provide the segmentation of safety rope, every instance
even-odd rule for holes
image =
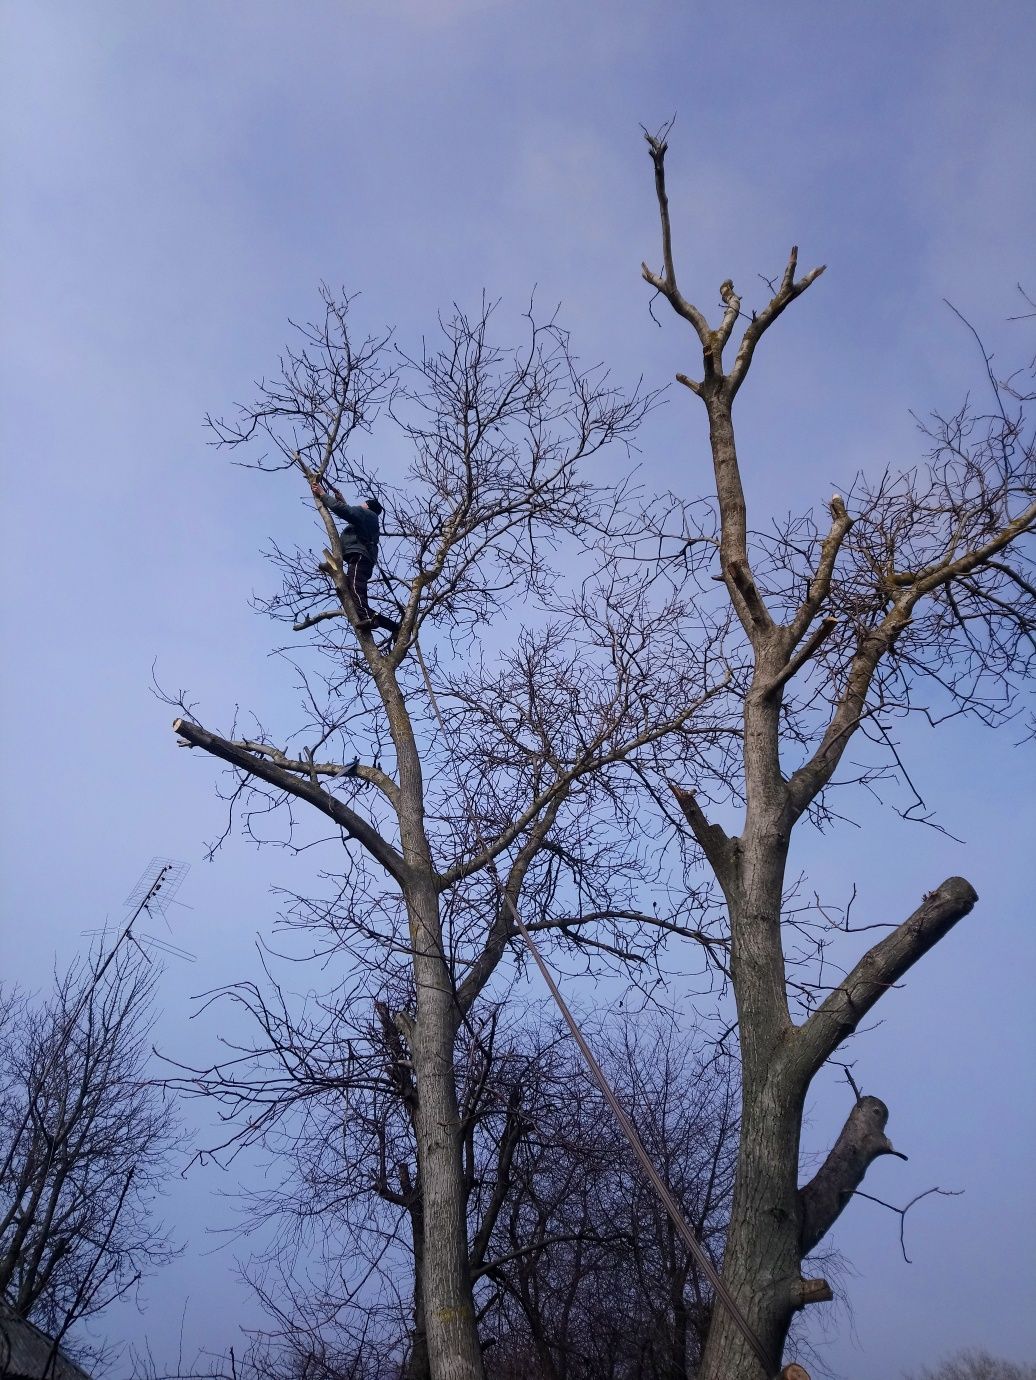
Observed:
[[[635,1127],[616,1096],[574,1017],[532,936],[503,885],[494,859],[490,855],[487,867],[498,894],[541,974],[579,1049],[596,1084],[617,1121],[638,1162],[654,1188],[676,1230],[759,1362],[768,1380],[774,1380],[778,1373],[772,1357],[746,1318],[687,1221],[674,1197],[656,1169]],[[417,637],[413,644],[433,710],[448,749],[449,735]],[[458,783],[466,802],[480,852],[488,855],[475,810],[463,779],[458,775]]]

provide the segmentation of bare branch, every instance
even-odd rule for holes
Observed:
[[[830,995],[798,1030],[791,1046],[791,1059],[798,1077],[809,1080],[844,1039],[855,1031],[859,1023],[886,991],[894,984],[961,919],[971,911],[978,898],[974,888],[962,877],[951,877],[926,896],[919,907],[891,933],[874,945]]]
[[[875,1159],[884,1155],[893,1155],[903,1159],[908,1157],[895,1150],[884,1133],[888,1117],[888,1107],[876,1097],[866,1096],[858,1098],[837,1140],[813,1179],[799,1191],[802,1213],[801,1247],[803,1256],[809,1255],[840,1215]]]
[[[266,782],[287,794],[304,800],[332,819],[348,836],[354,838],[399,882],[407,876],[407,867],[401,855],[368,822],[342,802],[309,780],[304,780],[293,770],[278,765],[266,756],[249,750],[204,729],[200,724],[180,718],[173,721],[173,731],[190,744],[226,761],[237,769]]]

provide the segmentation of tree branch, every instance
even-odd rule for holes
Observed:
[[[312,782],[319,776],[338,778],[358,779],[377,787],[393,805],[398,805],[399,789],[395,781],[378,767],[362,765],[358,759],[346,764],[313,762],[308,759],[293,759],[271,744],[249,740],[230,740],[234,746],[261,757],[270,759],[272,763],[286,771],[295,772],[307,777]]]
[[[796,282],[794,276],[797,266],[798,246],[792,246],[780,287],[767,306],[753,317],[743,337],[728,378],[729,395],[732,399],[742,384],[751,364],[755,349],[761,337],[791,302],[805,291],[826,269],[823,265],[813,269]]]
[[[828,595],[835,564],[844,539],[856,521],[848,515],[844,502],[838,494],[833,494],[828,507],[832,516],[832,525],[822,544],[820,557],[806,597],[788,627],[790,649],[794,648],[804,635]]]
[[[681,295],[677,286],[672,247],[671,227],[665,177],[664,161],[668,146],[664,138],[653,136],[644,130],[654,168],[656,194],[658,203],[662,235],[663,269],[661,276],[650,271],[646,263],[642,264],[642,274],[647,282],[666,297],[676,312],[694,327],[706,352],[706,361],[711,357],[710,348],[712,333],[704,315]]]
[[[564,797],[577,781],[608,766],[630,759],[638,749],[661,739],[681,727],[711,699],[726,687],[731,678],[729,670],[721,680],[711,687],[691,705],[672,718],[653,725],[647,730],[607,750],[600,739],[594,743],[568,768],[562,771],[548,788],[540,792],[506,829],[467,860],[457,863],[438,879],[438,889],[443,891],[487,866],[524,832],[540,814],[557,800]]]
[[[517,933],[513,922],[522,888],[529,869],[554,825],[564,799],[563,793],[559,793],[546,807],[530,831],[516,857],[503,886],[498,885],[499,903],[484,946],[462,983],[458,986],[456,996],[458,1009],[464,1013],[468,1011],[494,971],[510,938]],[[493,867],[493,857],[487,861]]]
[[[810,1254],[838,1218],[874,1160],[882,1155],[894,1155],[905,1160],[907,1156],[895,1150],[884,1132],[889,1113],[886,1105],[875,1096],[862,1096],[855,1103],[836,1141],[816,1175],[798,1192],[802,1211],[801,1248],[803,1256]]]
[[[909,603],[910,608],[925,594],[990,562],[990,557],[994,556],[1036,525],[1036,500],[1015,518],[1004,526],[994,538],[956,560],[899,578],[910,586]]]
[[[303,631],[315,626],[329,619],[345,617],[346,613],[342,608],[325,610],[312,615],[308,615],[300,619],[293,624],[293,631]]]
[[[212,733],[190,720],[179,718],[173,721],[173,730],[193,747],[199,747],[235,767],[283,791],[306,801],[329,817],[349,836],[356,839],[401,886],[409,874],[403,857],[377,831],[373,826],[354,811],[310,780],[304,780],[292,771],[231,741]]]
[[[879,663],[910,623],[913,610],[923,597],[987,564],[999,553],[1036,524],[1036,501],[999,530],[993,538],[960,557],[915,572],[897,573],[893,580],[898,590],[891,608],[878,625],[864,633],[850,665],[844,688],[820,743],[812,757],[790,777],[788,784],[789,796],[796,817],[801,814],[832,777],[850,740],[861,722],[874,675]]]
[[[822,644],[838,625],[838,619],[832,616],[825,618],[802,647],[788,662],[785,666],[766,688],[766,693],[770,694],[785,684],[796,675],[801,668],[810,660]]]
[[[970,883],[962,877],[951,877],[926,896],[912,915],[870,949],[842,982],[795,1033],[792,1056],[800,1077],[808,1081],[847,1036],[853,1033],[861,1020],[887,990],[894,984],[961,919],[971,911],[979,897]]]
[[[912,1262],[905,1249],[905,1221],[907,1213],[917,1203],[927,1197],[936,1194],[942,1196],[959,1196],[964,1190],[946,1190],[936,1186],[918,1193],[902,1208],[898,1208],[882,1199],[857,1189],[855,1195],[866,1199],[888,1209],[900,1217],[899,1234],[900,1246],[904,1261],[909,1264]]]
[[[721,884],[730,877],[732,860],[732,841],[721,826],[711,823],[705,815],[692,791],[670,782],[669,786],[696,839]]]

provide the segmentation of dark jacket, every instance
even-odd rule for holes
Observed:
[[[380,530],[378,516],[365,506],[353,506],[330,496],[326,500],[327,508],[337,516],[345,520],[346,525],[341,531],[340,536],[343,558],[347,560],[350,556],[359,554],[368,558],[372,564],[376,563]]]

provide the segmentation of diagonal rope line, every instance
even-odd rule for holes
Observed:
[[[633,1123],[616,1096],[563,996],[540,951],[502,883],[494,858],[490,857],[487,867],[500,898],[544,979],[598,1087],[645,1174],[651,1183],[678,1233],[770,1380],[777,1375],[777,1367],[767,1349],[747,1319],[687,1221],[679,1205],[657,1170]],[[435,694],[419,642],[415,639],[413,644],[434,713],[448,749],[449,733]],[[488,852],[465,782],[458,775],[458,783],[466,799],[477,843],[483,854]]]

